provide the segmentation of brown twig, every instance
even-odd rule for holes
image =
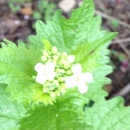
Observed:
[[[97,14],[103,17],[104,18],[111,20],[118,20],[120,25],[122,25],[128,28],[130,28],[130,25],[124,22],[119,20],[119,19],[113,17],[103,13],[97,10],[96,9],[95,14]],[[116,41],[126,54],[127,54],[130,60],[130,54],[126,47],[121,43],[124,43],[119,40],[116,40]],[[127,40],[128,40],[128,39],[127,38]],[[130,39],[129,38],[129,40],[130,40]]]
[[[130,42],[130,38],[125,38],[123,39],[117,39],[111,42],[113,43],[110,44],[116,44],[121,43]]]
[[[130,92],[130,83],[126,85],[122,90],[118,92],[115,96],[120,96],[118,95],[123,96],[124,96],[128,93]]]
[[[0,40],[4,39],[4,38],[8,39],[12,38],[19,37],[23,35],[31,33],[28,31],[23,31],[25,32],[21,32],[9,35],[6,36],[2,35],[0,36]]]
[[[130,60],[130,53],[126,47],[125,48],[124,44],[119,43],[120,46],[127,55],[129,58]]]
[[[97,10],[95,10],[95,14],[102,16],[104,18],[111,20],[116,20],[120,23],[119,24],[124,26],[125,27],[129,28],[130,30],[130,25],[118,19],[103,13]]]
[[[119,44],[119,45],[127,55],[129,58],[130,60],[130,53],[126,47],[123,43],[126,42],[130,42],[130,38],[125,38],[127,39],[118,39],[112,42],[112,44],[117,44],[115,43]]]

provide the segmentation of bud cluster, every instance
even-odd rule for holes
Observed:
[[[36,82],[41,83],[43,87],[42,91],[50,96],[56,98],[54,97],[59,96],[63,93],[65,93],[66,89],[65,79],[67,76],[71,76],[73,74],[71,69],[73,65],[75,58],[73,55],[69,55],[65,52],[59,52],[57,48],[54,46],[49,50],[43,50],[43,54],[41,58],[42,63],[39,64],[44,64],[42,65],[46,66],[46,64],[51,63],[54,67],[50,68],[44,67],[43,76],[40,71],[40,68],[38,71],[36,70],[38,73],[38,75],[36,77]],[[40,82],[37,80],[39,77],[41,81],[41,78],[45,79],[47,79],[43,81],[45,82]],[[48,74],[49,72],[51,76],[51,78],[46,78],[46,77]],[[54,73],[53,79],[51,73]],[[54,68],[53,71],[53,72],[48,69],[52,70],[52,68]]]

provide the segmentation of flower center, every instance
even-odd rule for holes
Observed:
[[[43,50],[43,54],[41,58],[42,63],[40,63],[36,64],[35,69],[37,71],[36,82],[41,84],[42,86],[42,92],[47,94],[51,96],[52,97],[54,97],[62,95],[62,93],[65,93],[66,89],[67,88],[71,88],[77,86],[80,93],[84,93],[88,91],[86,83],[92,82],[93,78],[93,76],[91,72],[82,73],[82,68],[81,64],[77,63],[78,64],[74,64],[75,57],[73,55],[69,55],[65,52],[59,52],[57,48],[55,47],[51,47],[50,50]]]
[[[65,81],[65,77],[72,75],[72,70],[71,68],[74,62],[75,58],[73,55],[69,55],[65,52],[59,52],[57,48],[53,46],[50,50],[46,51],[47,50],[43,50],[43,54],[41,58],[42,63],[41,68],[39,68],[37,72],[38,72],[36,78],[36,82],[41,83],[43,87],[42,89],[43,93],[49,94],[52,97],[59,96],[63,93],[65,92],[66,88]]]
[[[80,77],[77,77],[76,80],[78,82],[82,81],[81,80]]]

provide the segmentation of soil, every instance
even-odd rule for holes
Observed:
[[[130,29],[130,1],[128,0],[94,0],[95,4],[95,9],[96,9],[95,13],[97,14],[101,13],[102,19],[102,26],[107,30],[113,31],[115,32],[119,32],[119,34],[116,39],[116,40],[112,42],[109,48],[111,51],[110,57],[111,59],[111,63],[109,63],[113,66],[113,70],[114,70],[112,74],[108,75],[109,78],[111,78],[112,82],[111,84],[106,86],[106,90],[109,92],[109,96],[106,98],[109,99],[118,95],[122,95],[124,97],[125,101],[125,105],[130,105],[130,92],[129,88],[130,78]],[[35,13],[35,15],[34,16],[34,12],[39,12],[44,16],[45,16],[47,11],[41,12],[37,6],[36,6],[40,0],[24,0],[29,2],[20,3],[20,2],[9,3],[9,1],[5,0],[0,0],[0,40],[1,42],[3,38],[6,38],[16,43],[18,39],[19,40],[22,40],[26,42],[27,42],[27,36],[31,34],[35,34],[34,24],[36,20],[40,18],[40,15]],[[47,0],[48,2],[52,2],[55,6],[51,13],[49,15],[51,16],[56,8],[58,8],[59,2],[62,0]],[[82,1],[83,0],[75,0],[76,3],[71,7],[74,8],[78,7]],[[66,12],[63,12],[63,15],[68,16],[69,16],[70,11]],[[122,93],[125,88],[127,92]],[[19,0],[14,0],[17,1]]]

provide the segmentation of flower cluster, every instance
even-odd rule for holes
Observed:
[[[65,52],[59,52],[57,48],[54,45],[49,51],[45,50],[43,50],[43,55],[41,58],[42,63],[38,63],[35,65],[35,69],[37,73],[37,74],[35,78],[36,82],[42,85],[43,86],[42,90],[44,94],[45,93],[51,96],[52,97],[60,96],[63,92],[64,94],[66,90],[66,88],[71,88],[77,86],[80,93],[84,93],[87,92],[88,87],[87,87],[86,83],[92,82],[93,78],[93,76],[90,72],[82,73],[82,68],[81,64],[74,64],[75,58],[75,56],[73,55],[69,55]]]

